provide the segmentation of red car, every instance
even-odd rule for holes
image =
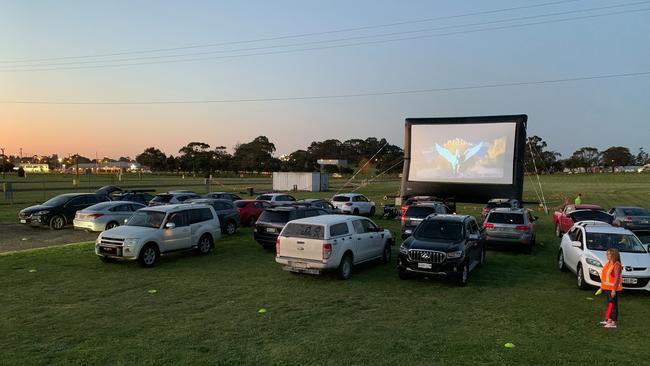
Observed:
[[[266,201],[256,200],[238,200],[234,202],[240,216],[240,222],[246,225],[253,226],[263,211],[267,208],[273,207],[270,203]]]
[[[597,205],[589,204],[582,204],[578,205],[570,204],[565,206],[563,210],[554,212],[553,223],[555,226],[555,232],[556,236],[560,237],[570,229],[576,222],[583,221],[600,221],[612,224],[613,220],[613,217],[607,213],[604,209]]]

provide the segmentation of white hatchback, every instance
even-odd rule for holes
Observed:
[[[206,205],[179,204],[177,205],[166,205],[146,208],[136,211],[124,225],[103,232],[98,236],[95,246],[95,252],[103,262],[112,262],[118,259],[133,260],[138,260],[143,267],[151,267],[155,265],[162,254],[194,249],[198,254],[207,254],[213,249],[214,241],[219,239],[221,235],[219,219],[213,208]]]
[[[394,242],[390,231],[380,228],[367,218],[355,216],[325,215],[290,221],[281,232],[276,243],[276,260],[285,270],[304,273],[319,274],[324,270],[337,270],[340,279],[348,279],[354,265],[373,260],[380,259],[385,263],[390,262],[391,252],[391,246]]]
[[[334,196],[330,202],[332,205],[343,213],[357,215],[366,215],[370,217],[374,216],[376,212],[375,203],[371,201],[364,195],[356,193],[347,193],[345,194],[338,194]]]
[[[270,193],[266,194],[263,194],[256,197],[256,200],[265,201],[269,203],[274,206],[280,206],[291,205],[296,203],[296,199],[292,196],[287,194],[277,193]]]
[[[569,271],[576,273],[577,285],[581,290],[600,286],[600,274],[604,265],[607,261],[606,254],[607,249],[614,248],[619,250],[623,267],[622,282],[625,289],[650,291],[650,255],[646,246],[630,231],[624,228],[614,227],[602,222],[590,221],[583,221],[575,224],[567,233],[563,235],[558,255],[558,266],[561,271]]]

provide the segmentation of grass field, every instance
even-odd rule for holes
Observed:
[[[555,269],[558,239],[553,237],[550,216],[541,215],[537,246],[531,256],[505,251],[489,251],[486,266],[471,274],[468,287],[459,288],[440,280],[398,280],[394,261],[389,265],[375,264],[357,268],[349,281],[340,281],[331,276],[294,275],[281,271],[272,254],[264,251],[253,241],[250,229],[243,229],[236,235],[217,242],[214,254],[204,257],[182,255],[164,258],[156,269],[142,269],[132,263],[103,264],[94,256],[92,243],[0,255],[0,344],[3,364],[214,364],[286,365],[311,364],[341,365],[354,364],[551,365],[574,364],[647,364],[647,335],[650,328],[650,294],[626,291],[621,296],[621,320],[619,330],[606,330],[597,325],[605,308],[603,297],[576,289],[574,276]],[[541,177],[545,195],[552,205],[559,205],[564,197],[583,192],[584,201],[610,206],[616,204],[634,204],[650,207],[650,174],[598,175]],[[379,202],[383,195],[398,190],[398,181],[374,184],[359,190]],[[479,205],[459,205],[458,212],[479,214]],[[398,233],[398,221],[376,220],[380,224]],[[530,184],[526,185],[525,200],[534,200],[536,196]],[[506,341],[516,344],[514,349],[503,348]]]

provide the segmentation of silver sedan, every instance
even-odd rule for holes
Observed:
[[[110,201],[100,203],[79,211],[77,211],[73,222],[74,228],[91,231],[104,231],[118,226],[124,223],[125,219],[130,218],[133,213],[139,209],[147,206],[139,203],[126,201]]]

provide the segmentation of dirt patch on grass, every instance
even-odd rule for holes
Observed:
[[[57,231],[51,230],[47,228],[31,227],[26,225],[16,224],[0,224],[0,253],[5,252],[19,250],[53,246],[86,241],[94,241],[97,237],[99,233],[90,233],[78,230],[74,230],[70,227]]]

